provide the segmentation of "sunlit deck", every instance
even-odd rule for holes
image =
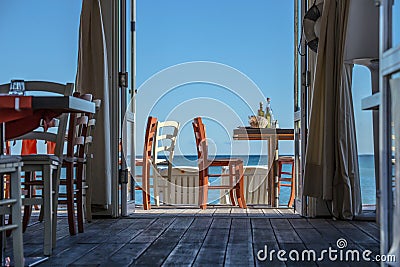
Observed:
[[[157,266],[163,265],[168,266],[208,266],[213,265],[256,266],[270,264],[257,260],[257,252],[267,245],[269,251],[273,249],[298,250],[313,249],[318,252],[331,246],[335,248],[338,238],[345,238],[348,243],[347,248],[362,250],[369,249],[375,254],[379,252],[379,228],[375,223],[362,221],[334,221],[330,219],[310,219],[302,218],[288,209],[272,209],[252,207],[246,210],[224,206],[211,206],[206,210],[202,211],[196,208],[155,207],[150,211],[144,211],[139,207],[134,215],[119,219],[97,219],[85,226],[85,233],[69,236],[66,217],[60,216],[57,234],[57,244],[52,257],[40,266],[132,266],[136,265]],[[43,223],[33,223],[24,234],[24,242],[25,256],[42,256],[43,236]],[[283,266],[297,264],[294,262],[280,262],[275,257],[273,265]],[[337,262],[334,266],[352,266],[356,263]],[[306,265],[317,266],[314,262],[296,263],[300,266]],[[317,265],[332,265],[332,263],[325,260]],[[360,267],[373,263],[359,262]],[[11,253],[9,244],[6,252]],[[38,220],[34,217],[33,222]]]

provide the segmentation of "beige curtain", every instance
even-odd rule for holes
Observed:
[[[80,22],[79,36],[78,67],[76,79],[76,87],[79,92],[93,94],[94,98],[102,100],[101,108],[97,115],[96,125],[93,136],[95,144],[91,146],[89,152],[93,154],[91,174],[88,178],[91,182],[92,204],[98,205],[106,208],[111,202],[111,182],[110,137],[109,94],[106,43],[104,32],[100,2],[97,0],[83,0]]]
[[[343,66],[343,60],[347,21],[349,6],[349,1],[325,0],[321,23],[320,35],[315,76],[313,85],[314,89],[311,104],[308,141],[306,155],[306,162],[304,178],[304,195],[318,198],[328,201],[334,216],[343,219],[351,219],[361,211],[361,201],[356,143],[354,118],[351,94],[351,65]]]

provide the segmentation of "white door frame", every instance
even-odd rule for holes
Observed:
[[[393,218],[400,215],[393,214],[393,210],[392,167],[392,118],[391,114],[392,110],[391,104],[390,83],[391,75],[400,72],[400,44],[396,44],[397,46],[393,48],[392,35],[392,10],[393,0],[376,1],[380,4],[380,76],[379,80],[381,99],[379,107],[380,115],[379,121],[380,121],[379,129],[380,139],[380,179],[380,212],[381,254],[387,254],[392,246],[393,238],[393,228],[399,227],[400,218]],[[396,177],[396,186],[400,186],[400,177]],[[381,266],[387,266],[384,262]],[[399,266],[399,258],[397,264]]]

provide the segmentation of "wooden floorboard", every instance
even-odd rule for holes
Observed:
[[[374,222],[360,221],[336,221],[328,219],[306,219],[294,214],[293,210],[268,209],[261,206],[245,209],[229,206],[211,206],[205,210],[191,207],[187,208],[168,207],[167,211],[157,206],[150,212],[141,211],[127,218],[115,219],[97,219],[85,225],[85,232],[70,237],[65,215],[58,220],[57,245],[48,261],[39,266],[334,266],[378,266],[372,262],[349,262],[341,261],[331,262],[327,257],[316,263],[309,261],[280,261],[277,257],[278,250],[284,250],[288,253],[293,250],[301,252],[311,250],[315,251],[317,255],[330,247],[337,249],[337,239],[344,239],[347,243],[346,249],[371,250],[375,256],[379,251],[379,228]],[[41,256],[43,252],[43,223],[36,223],[37,218],[32,218],[32,223],[24,235],[24,244],[25,256]],[[6,254],[11,254],[12,239],[8,237]]]

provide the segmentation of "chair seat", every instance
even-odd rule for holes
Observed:
[[[41,161],[56,162],[60,163],[60,158],[54,155],[40,154],[34,154],[32,155],[25,155],[21,156],[22,160],[25,164],[29,163],[30,164],[33,162],[37,161]]]
[[[294,157],[288,156],[280,156],[278,159],[279,162],[286,162],[290,163],[294,162]]]
[[[226,166],[230,164],[241,164],[244,162],[240,159],[234,158],[222,158],[218,159],[214,159],[212,160],[208,159],[210,165],[208,166]]]

